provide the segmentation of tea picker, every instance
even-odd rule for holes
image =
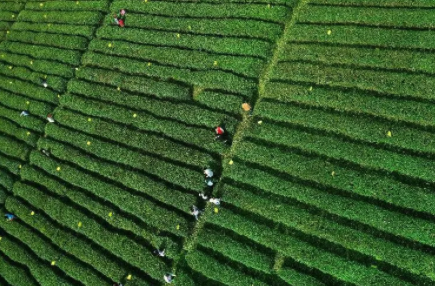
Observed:
[[[5,216],[7,221],[12,221],[16,219],[17,217],[15,215],[8,213],[6,213]]]
[[[28,116],[29,114],[30,113],[26,111],[22,111],[20,114],[20,118],[22,116]]]
[[[117,15],[115,14],[113,19],[113,23],[121,27],[124,27],[125,25],[126,11],[123,9],[121,9]]]
[[[41,151],[45,156],[50,157],[50,152],[49,151],[45,149],[41,149]]]
[[[166,256],[165,251],[165,249],[162,250],[156,249],[153,253],[158,256],[163,257],[165,257]]]
[[[230,143],[229,140],[229,135],[227,131],[223,125],[222,125],[215,128],[215,134],[216,132],[215,140],[219,140],[223,142],[224,143]]]
[[[199,195],[202,199],[206,201],[207,199],[208,201],[208,196],[203,193],[199,193]]]
[[[201,211],[194,205],[193,204],[191,214],[196,218],[194,219],[198,220],[199,215],[203,212]]]
[[[166,273],[168,274],[165,274],[163,278],[164,278],[165,282],[170,283],[172,283],[174,278],[176,275],[175,275],[171,273]]]
[[[212,178],[214,174],[212,170],[209,168],[204,168],[203,172],[206,178]]]
[[[117,282],[113,283],[113,286],[124,286],[121,282],[115,283]]]
[[[48,114],[46,118],[48,121],[48,122],[53,123],[56,121],[53,119],[53,115],[52,114]]]
[[[220,199],[218,198],[212,198],[208,201],[216,205],[220,205]]]
[[[207,187],[212,188],[214,184],[213,180],[211,178],[207,178],[206,177],[205,182],[207,186]]]

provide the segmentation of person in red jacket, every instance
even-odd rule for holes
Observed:
[[[115,13],[114,17],[113,22],[117,25],[121,27],[124,27],[125,25],[126,11],[123,9],[121,9],[117,15]]]
[[[227,131],[223,125],[222,125],[215,127],[215,134],[216,132],[215,140],[220,140],[224,143],[230,143],[229,136],[228,132]]]

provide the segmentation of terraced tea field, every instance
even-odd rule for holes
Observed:
[[[14,213],[19,219],[12,221],[0,220],[0,285],[11,286],[110,285],[121,280],[125,286],[165,285],[164,274],[175,273],[173,285],[223,286],[344,285],[435,285],[435,76],[435,2],[431,0],[178,0],[23,1],[0,1],[0,213]],[[219,206],[204,200],[198,195],[207,190],[202,172],[207,165],[216,173],[212,197],[222,198]],[[229,145],[215,140],[215,127],[223,124],[233,140]],[[127,11],[124,29],[113,24],[113,17],[121,8]],[[197,221],[190,212],[193,204],[204,211]],[[165,258],[154,255],[155,249],[165,249]],[[252,114],[241,107],[248,102],[253,108]],[[47,114],[53,114],[54,123],[47,122]]]

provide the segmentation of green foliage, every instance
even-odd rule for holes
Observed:
[[[435,147],[432,137],[432,132],[409,126],[403,124],[399,121],[388,121],[367,116],[350,114],[340,111],[329,111],[315,108],[303,107],[299,106],[267,101],[265,100],[258,106],[256,112],[264,118],[269,118],[275,121],[279,121],[301,126],[307,128],[331,133],[346,138],[363,142],[381,144],[384,146],[393,146],[402,150],[411,150],[423,154],[432,154]],[[388,131],[391,131],[391,137],[388,136]],[[288,116],[291,111],[292,117]]]
[[[250,285],[267,286],[268,284],[261,281],[253,277],[251,277],[240,271],[238,271],[223,263],[215,259],[209,254],[203,252],[199,250],[195,250],[197,251],[187,254],[186,259],[188,265],[197,271],[201,272],[201,274],[207,277],[220,282],[226,285]]]
[[[136,152],[139,150],[173,160],[186,163],[195,166],[206,166],[213,162],[213,158],[207,153],[190,148],[173,141],[151,133],[146,133],[131,129],[127,129],[124,125],[117,124],[96,118],[90,118],[64,109],[56,110],[56,122],[65,126],[67,126],[96,137],[114,141],[131,148],[137,148]]]
[[[397,27],[406,28],[414,28],[433,29],[435,26],[432,20],[435,15],[434,10],[418,9],[413,8],[409,9],[402,8],[398,9],[384,8],[360,9],[362,8],[335,6],[314,6],[314,5],[302,11],[297,20],[302,23],[316,23],[333,24],[348,23],[365,25]]]
[[[136,43],[147,44],[170,47],[186,48],[195,50],[211,52],[232,55],[247,56],[251,56],[264,58],[270,56],[271,48],[270,43],[258,40],[251,40],[240,38],[232,38],[213,36],[196,35],[188,34],[183,34],[178,37],[176,32],[168,32],[152,31],[137,29],[124,29],[122,30],[117,27],[108,27],[110,26],[101,28],[97,32],[97,37],[118,40],[131,41]]]
[[[315,42],[319,44],[323,43],[346,44],[382,47],[397,48],[430,49],[434,49],[435,43],[430,40],[433,36],[434,31],[430,30],[392,29],[384,29],[386,28],[346,25],[333,25],[321,24],[317,25],[311,24],[298,24],[291,31],[289,35],[289,40],[301,42]],[[327,30],[332,30],[329,36]]]
[[[67,197],[77,204],[87,209],[97,216],[118,229],[130,231],[147,240],[153,247],[158,248],[165,243],[166,253],[169,257],[174,257],[180,247],[179,242],[172,240],[172,238],[161,235],[156,235],[160,230],[145,229],[142,224],[136,223],[117,210],[121,206],[121,211],[125,202],[121,205],[111,205],[103,204],[101,201],[89,198],[94,195],[98,196],[106,194],[92,186],[104,185],[94,177],[84,174],[80,176],[78,170],[66,166],[67,176],[61,176],[56,180],[40,169],[25,165],[20,174],[23,179],[37,184],[43,186],[52,192],[58,195]],[[76,183],[77,186],[86,186],[87,189],[72,188],[63,182]],[[45,167],[50,164],[47,159],[40,160],[38,165]],[[87,179],[89,176],[95,183],[90,185]],[[147,225],[152,225],[149,220],[147,220]],[[109,199],[106,197],[101,197],[100,200],[105,199]],[[109,191],[113,191],[112,187]],[[50,175],[55,175],[54,172]],[[62,177],[63,181],[59,180]]]
[[[6,256],[29,269],[33,277],[37,280],[40,285],[52,286],[59,285],[59,286],[72,285],[71,283],[58,276],[50,267],[49,264],[41,264],[41,260],[36,257],[28,251],[23,248],[22,246],[17,244],[14,240],[9,237],[2,237],[0,245],[0,249]]]
[[[406,184],[384,175],[348,168],[335,163],[328,162],[320,157],[302,155],[294,153],[284,152],[278,148],[261,146],[248,142],[242,142],[241,147],[245,151],[237,156],[247,161],[253,162],[283,172],[288,173],[296,177],[314,182],[323,186],[341,190],[346,192],[353,193],[366,197],[381,200],[393,205],[408,209],[413,209],[417,211],[433,214],[434,212],[433,205],[435,197],[423,188]],[[333,170],[337,176],[331,175]]]
[[[23,31],[12,31],[8,36],[8,41],[16,41],[36,45],[46,45],[58,48],[68,49],[75,50],[85,50],[88,42],[85,38],[78,36],[60,34],[38,33]],[[70,30],[72,31],[76,29],[74,26],[70,26]],[[73,32],[70,33],[73,34]]]
[[[428,245],[433,245],[432,233],[435,228],[433,224],[424,219],[420,219],[403,214],[399,212],[391,211],[375,205],[345,196],[340,196],[334,193],[329,188],[315,188],[295,183],[288,179],[273,175],[264,170],[254,169],[248,166],[244,162],[237,161],[236,167],[226,175],[233,180],[259,189],[266,194],[272,194],[276,195],[276,199],[281,198],[286,198],[306,205],[313,210],[318,210],[367,225],[383,232],[389,233],[397,237],[402,237],[420,243]]]
[[[313,242],[320,246],[327,241],[332,243],[328,245],[339,245],[335,251],[339,252],[342,247],[347,250],[351,250],[361,254],[375,266],[380,260],[394,268],[398,268],[407,273],[418,275],[423,275],[432,279],[434,278],[430,267],[434,262],[433,256],[427,255],[423,252],[405,247],[343,225],[325,217],[308,212],[303,206],[292,205],[289,208],[289,203],[282,202],[270,199],[260,196],[255,196],[241,189],[226,185],[225,188],[225,201],[236,206],[241,209],[261,215],[263,217],[286,226],[292,229],[317,238]],[[391,277],[386,281],[391,280],[391,284],[395,280]]]
[[[36,207],[28,208],[23,202],[14,197],[9,197],[6,203],[7,210],[17,215],[26,224],[14,223],[9,223],[0,221],[0,225],[12,236],[26,244],[40,259],[44,260],[45,265],[52,267],[51,264],[55,260],[55,266],[64,272],[69,276],[79,281],[83,281],[87,284],[92,283],[100,283],[95,285],[105,285],[106,283],[101,278],[101,272],[114,280],[119,279],[125,274],[126,269],[120,264],[95,249],[95,247],[82,239],[56,226],[44,216],[39,213]],[[30,215],[31,211],[35,212],[34,216]]]
[[[83,112],[90,116],[113,120],[119,123],[126,124],[142,130],[155,132],[166,135],[173,138],[202,148],[211,153],[221,152],[227,148],[213,139],[215,131],[211,128],[207,130],[203,128],[189,126],[185,124],[172,120],[165,120],[134,109],[130,110],[101,102],[82,98],[77,96],[68,95],[61,97],[61,103],[69,108]],[[138,117],[133,117],[135,113]]]
[[[404,98],[413,97],[417,99],[432,100],[434,96],[431,91],[435,85],[435,80],[431,75],[415,74],[410,74],[399,72],[358,69],[349,67],[334,67],[320,64],[302,63],[282,63],[278,65],[274,71],[273,79],[280,80],[286,80],[309,83],[314,83],[327,85],[361,89],[365,90],[391,94],[391,96],[406,97]],[[360,80],[364,77],[364,81]]]
[[[266,86],[267,95],[264,102],[270,101],[267,99],[279,100],[280,102],[295,103],[312,106],[319,108],[326,108],[344,111],[349,111],[355,114],[359,114],[367,116],[375,116],[387,120],[394,121],[409,122],[425,126],[435,126],[435,120],[431,117],[435,111],[435,107],[432,103],[416,101],[411,98],[408,100],[395,98],[394,96],[388,97],[379,97],[373,94],[369,91],[350,89],[342,89],[330,86],[312,85],[311,88],[307,85],[279,83],[274,81]]]
[[[373,283],[398,283],[408,284],[403,281],[399,281],[374,268],[357,263],[349,259],[348,257],[344,258],[317,246],[309,244],[291,235],[279,231],[270,224],[261,224],[252,217],[239,215],[231,211],[227,208],[222,208],[218,215],[209,216],[208,222],[222,227],[227,231],[232,231],[245,238],[256,242],[272,249],[274,249],[293,259],[298,263],[317,270],[322,274],[323,279],[327,278],[331,283],[353,283],[367,285]],[[344,263],[347,267],[342,267]]]
[[[69,11],[65,12],[61,11],[37,11],[23,10],[19,15],[18,20],[26,22],[37,22],[42,21],[46,23],[60,23],[67,24],[90,25],[94,25],[98,24],[101,18],[101,14],[97,12],[85,11]]]
[[[0,43],[0,49],[3,51],[14,52],[19,51],[19,53],[36,59],[57,61],[65,64],[72,65],[79,65],[81,56],[79,51],[61,49],[53,47],[39,46],[18,42],[5,41],[5,42]]]
[[[30,2],[29,0],[26,6],[26,10],[39,10],[43,11],[48,10],[75,11],[97,11],[106,12],[108,7],[108,0],[98,1],[90,1],[86,0],[84,1],[45,1],[43,6],[41,6],[39,1]]]
[[[286,20],[287,13],[290,11],[286,6],[277,6],[269,7],[263,3],[262,5],[250,4],[246,5],[252,0],[247,1],[245,0],[236,2],[246,2],[244,3],[226,3],[220,0],[217,6],[216,3],[197,3],[180,1],[176,2],[162,2],[164,3],[150,1],[144,5],[137,5],[136,0],[125,0],[123,1],[115,1],[111,7],[111,11],[117,11],[121,9],[132,10],[132,11],[158,15],[164,15],[172,17],[202,17],[225,18],[231,18],[238,17],[248,19],[252,19],[282,23]],[[296,2],[292,0],[290,1],[285,1],[287,4]],[[278,1],[262,1],[268,3],[278,2]],[[279,1],[279,3],[284,2],[284,1]],[[211,1],[215,2],[216,0]]]
[[[174,212],[164,208],[156,204],[137,194],[131,193],[104,180],[98,179],[64,163],[52,159],[48,159],[38,152],[33,152],[30,157],[30,161],[50,174],[59,174],[60,178],[71,184],[85,189],[97,196],[108,201],[117,206],[127,213],[129,213],[140,219],[145,223],[157,228],[174,234],[182,237],[187,235],[189,222],[186,218]],[[169,190],[158,184],[152,184],[152,181],[144,176],[124,169],[121,169],[117,166],[86,158],[81,154],[79,158],[74,158],[74,163],[91,171],[97,171],[104,176],[108,177],[113,180],[117,180],[126,186],[148,195],[152,194],[169,204],[173,204],[184,205],[183,211],[187,212],[191,202],[191,196],[181,194],[177,197],[169,196]],[[65,151],[63,153],[59,147],[52,149],[53,155],[64,160],[71,154],[75,154],[78,152],[64,146]],[[41,142],[40,146],[49,148],[55,145],[42,145],[45,142]],[[179,225],[179,231],[175,228]],[[60,171],[56,170],[60,166]]]
[[[156,47],[149,45],[137,44],[129,42],[96,39],[90,42],[89,50],[94,52],[103,53],[108,55],[124,57],[127,56],[133,56],[137,59],[148,61],[150,65],[158,64],[180,68],[196,70],[220,70],[237,73],[249,77],[258,77],[264,65],[264,61],[257,58],[244,57],[216,54],[212,56],[205,52],[186,49],[186,50],[169,47]],[[113,44],[111,48],[108,47],[109,44]]]
[[[120,259],[145,271],[152,277],[159,279],[166,269],[165,263],[153,256],[150,250],[134,241],[130,238],[123,236],[120,241],[119,235],[98,223],[92,218],[86,215],[56,198],[48,195],[37,189],[23,184],[17,183],[14,188],[14,194],[22,198],[39,210],[43,209],[45,213],[64,227],[81,234],[92,240],[99,245],[115,255]]]

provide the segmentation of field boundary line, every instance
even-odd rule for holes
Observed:
[[[309,0],[300,0],[291,11],[287,17],[284,29],[281,35],[276,42],[271,57],[259,77],[258,92],[254,97],[252,107],[254,111],[255,107],[261,100],[265,93],[265,84],[269,81],[273,69],[278,62],[279,56],[285,47],[290,30],[296,23],[300,10],[307,5]],[[208,216],[213,215],[220,215],[217,213],[213,213],[216,207],[210,203],[205,206],[204,213],[194,227],[192,233],[188,236],[183,244],[181,253],[174,260],[172,271],[175,273],[178,265],[181,261],[185,260],[185,256],[196,248],[197,239],[204,226]],[[250,127],[253,121],[254,116],[249,116],[246,112],[243,116],[242,121],[237,126],[233,138],[233,142],[230,148],[226,153],[222,154],[222,174],[221,178],[223,178],[228,165],[235,152],[237,149],[238,143],[242,141],[244,134]],[[222,184],[220,181],[216,186],[213,192],[214,196],[221,197],[224,193]]]

